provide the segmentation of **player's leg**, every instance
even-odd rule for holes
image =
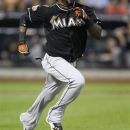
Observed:
[[[65,60],[63,58],[57,57],[52,57],[46,54],[42,62],[43,68],[49,73],[59,80],[63,82],[64,82],[68,83],[68,87],[64,92],[62,96],[58,102],[57,102],[55,106],[51,108],[48,114],[47,121],[53,123],[61,123],[64,112],[67,105],[71,102],[76,99],[85,83],[84,77],[82,75],[78,70]]]
[[[37,124],[38,121],[42,111],[47,105],[60,91],[65,85],[65,83],[63,83],[54,78],[53,76],[49,75],[48,75],[45,85],[45,86],[35,101],[33,105],[29,108],[27,112],[23,113],[20,115],[20,119],[24,126],[24,128],[26,128],[28,130],[33,130]]]

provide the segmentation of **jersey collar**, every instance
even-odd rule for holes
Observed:
[[[67,11],[72,10],[75,6],[75,0],[72,4],[71,3],[69,7],[67,7],[64,5],[58,2],[57,1],[56,5],[60,10]]]

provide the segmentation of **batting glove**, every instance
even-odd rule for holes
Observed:
[[[26,43],[24,42],[19,42],[18,47],[18,52],[25,55],[29,55],[29,49]]]

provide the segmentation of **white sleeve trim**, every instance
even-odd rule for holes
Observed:
[[[45,7],[51,7],[48,5],[41,5]]]
[[[28,12],[30,21],[32,22],[30,10],[30,8],[28,8]]]

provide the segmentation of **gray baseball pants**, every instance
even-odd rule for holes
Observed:
[[[46,119],[48,122],[57,123],[61,123],[65,110],[68,104],[75,100],[80,93],[81,90],[85,83],[84,77],[82,75],[78,70],[74,67],[75,65],[68,62],[62,58],[60,57],[54,57],[50,56],[47,54],[46,53],[42,61],[42,65],[44,69],[48,74],[45,86],[39,95],[34,103],[29,109],[27,112],[23,113],[20,115],[20,119],[26,129],[33,130],[37,124],[38,121],[42,111],[47,105],[64,87],[64,86],[68,84],[68,86],[64,91],[61,97],[57,103],[49,110],[48,115]]]

